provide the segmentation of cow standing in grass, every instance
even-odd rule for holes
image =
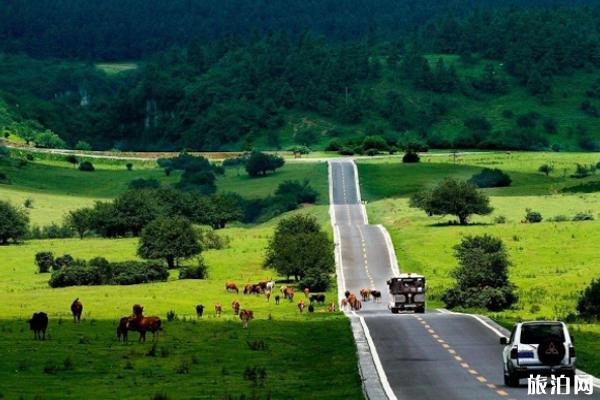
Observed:
[[[305,304],[304,300],[300,300],[298,304],[297,305],[300,312],[301,313],[303,313],[304,307],[305,309]]]
[[[197,318],[201,318],[203,316],[204,308],[205,308],[204,305],[200,304],[198,305],[196,305],[196,310]]]
[[[116,333],[118,341],[128,342],[128,320],[133,317],[128,316],[127,316],[120,318],[119,323],[116,330]]]
[[[253,313],[251,310],[247,310],[245,309],[240,311],[239,316],[242,321],[244,329],[245,328],[247,328],[249,323],[249,321],[253,319]]]
[[[128,319],[126,326],[127,330],[132,330],[140,332],[139,342],[145,342],[146,338],[146,332],[148,331],[152,332],[154,341],[158,339],[158,334],[161,327],[161,322],[160,318],[156,316],[152,316],[146,317],[143,314],[143,307],[137,303],[133,308],[133,316]]]
[[[270,290],[266,290],[264,293],[265,297],[266,297],[268,302],[270,302],[271,292]]]
[[[80,322],[83,309],[83,305],[82,304],[79,300],[79,298],[76,298],[71,305],[71,310],[75,324]]]
[[[239,292],[239,290],[237,286],[234,282],[226,282],[226,286],[225,287],[227,292],[235,292],[237,295]]]
[[[240,302],[238,300],[234,300],[232,303],[232,308],[234,315],[238,315],[240,310]]]
[[[47,329],[48,323],[48,317],[46,313],[43,312],[33,313],[31,320],[30,318],[28,321],[30,328],[34,333],[34,340],[45,340],[45,334]]]
[[[215,311],[215,315],[219,318],[222,312],[222,305],[220,303],[216,303],[214,307]]]

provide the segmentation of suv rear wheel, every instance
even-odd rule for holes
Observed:
[[[519,385],[519,377],[515,374],[510,372],[510,371],[506,371],[504,375],[504,382],[506,386],[511,387],[518,387]]]

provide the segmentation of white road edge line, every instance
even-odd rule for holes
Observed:
[[[352,314],[359,318],[362,327],[366,337],[368,345],[369,345],[375,366],[377,370],[381,383],[386,394],[390,400],[398,400],[392,389],[387,378],[385,371],[381,362],[376,348],[365,320],[364,317],[361,316],[352,311]]]
[[[363,202],[361,197],[359,180],[358,171],[355,161],[351,159],[350,161],[354,171],[355,185],[356,194],[357,198],[363,217],[364,224],[367,225],[369,224],[368,219],[366,208]]]
[[[381,232],[383,236],[386,243],[386,248],[387,248],[390,265],[394,276],[398,276],[400,275],[397,258],[390,235],[383,225],[377,225]]]
[[[343,269],[342,252],[339,228],[336,222],[334,201],[333,197],[332,162],[328,161],[329,186],[330,206],[330,214],[334,237],[336,269],[337,271],[338,297],[339,307],[341,311],[341,300],[344,296],[345,288],[345,279]],[[372,338],[368,327],[364,318],[353,311],[351,313],[345,310],[343,311],[348,317],[352,314],[359,318],[360,323],[368,343],[373,361],[382,386],[389,400],[397,400],[396,396],[391,388]],[[355,181],[358,186],[358,177],[356,167],[354,161],[351,161],[355,169]],[[363,209],[363,216],[366,222],[366,213]]]

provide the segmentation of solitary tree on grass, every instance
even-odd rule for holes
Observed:
[[[148,259],[165,259],[169,268],[173,268],[179,265],[180,259],[186,259],[199,254],[202,250],[197,233],[193,228],[192,224],[185,218],[176,216],[172,218],[166,217],[160,217],[150,223],[143,229],[138,246],[138,255],[143,258]]]
[[[545,174],[547,176],[554,170],[554,166],[548,164],[544,164],[539,167],[538,171]]]
[[[80,239],[83,239],[84,235],[89,231],[93,229],[93,223],[94,213],[93,209],[89,208],[84,208],[70,211],[66,217],[66,224],[78,233]]]
[[[457,216],[461,225],[468,224],[469,217],[474,214],[481,215],[488,215],[494,210],[489,204],[489,198],[484,194],[478,191],[476,186],[466,182],[452,178],[447,178],[430,191],[419,192],[412,196],[410,200],[410,206],[416,208],[420,208],[430,215],[452,215]]]
[[[29,218],[27,214],[24,210],[16,208],[8,202],[4,201],[0,201],[0,244],[7,244],[9,240],[17,241],[24,236],[27,232],[29,222]]]

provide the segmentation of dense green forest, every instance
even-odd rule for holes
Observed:
[[[408,143],[434,147],[596,150],[600,145],[597,128],[600,118],[600,10],[599,1],[466,1],[442,0],[423,2],[381,0],[377,1],[259,2],[129,1],[77,2],[46,0],[33,3],[10,1],[0,12],[0,104],[0,121],[7,136],[13,134],[44,147],[81,147],[158,150],[166,149],[236,150],[253,147],[277,149],[297,144],[314,148],[353,149],[367,136],[382,136],[389,146],[403,147]],[[128,68],[103,68],[98,63],[113,60],[130,60]]]

